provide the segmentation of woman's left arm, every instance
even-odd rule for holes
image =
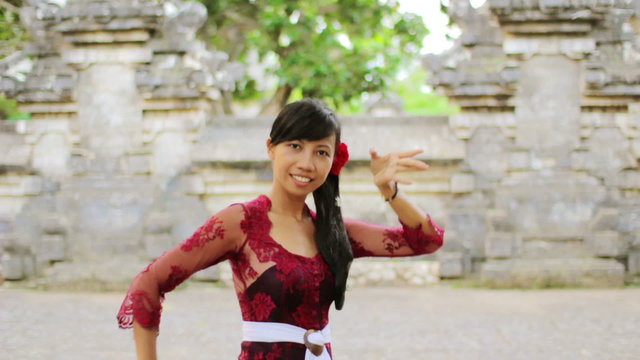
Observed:
[[[400,176],[402,172],[417,171],[424,171],[428,169],[428,164],[413,158],[423,150],[392,153],[381,156],[374,150],[370,150],[371,158],[371,169],[375,183],[384,198],[390,205],[397,215],[402,225],[402,228],[388,228],[355,220],[345,219],[345,225],[356,257],[365,256],[405,256],[432,253],[442,246],[445,231],[440,227],[405,195],[399,191],[397,184],[410,184],[412,182]]]

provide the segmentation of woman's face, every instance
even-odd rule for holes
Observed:
[[[331,168],[335,149],[335,134],[319,140],[293,140],[280,143],[272,146],[270,138],[267,142],[269,156],[272,162],[274,177],[274,182],[279,185],[288,193],[294,195],[305,196],[312,192],[322,185],[326,179]]]

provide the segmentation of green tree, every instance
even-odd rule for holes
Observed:
[[[1,59],[11,54],[19,49],[27,37],[26,32],[19,19],[19,6],[21,2],[20,0],[0,0],[0,59]]]
[[[459,107],[450,103],[447,97],[442,95],[436,94],[427,84],[427,72],[418,61],[411,66],[406,68],[409,75],[402,79],[398,79],[391,85],[390,90],[399,95],[403,100],[403,105],[406,112],[413,115],[445,115],[459,113]]]
[[[20,49],[23,43],[27,38],[26,32],[19,19],[19,12],[20,0],[0,0],[0,60]],[[7,99],[0,95],[0,120],[9,119],[17,119],[28,118],[28,114],[20,112],[15,101]]]
[[[285,105],[293,92],[298,91],[304,96],[321,98],[337,107],[360,97],[363,92],[376,92],[386,89],[400,67],[413,57],[418,56],[422,40],[428,32],[420,17],[414,14],[400,12],[396,1],[364,0],[244,0],[200,0],[209,10],[209,18],[203,34],[219,49],[228,53],[232,61],[245,60],[250,51],[256,51],[260,60],[270,58],[275,59],[272,71],[278,80],[277,89],[261,112],[268,114],[276,113]],[[255,94],[255,79],[246,79],[239,87],[238,96]],[[226,93],[226,100],[230,101],[230,95]],[[231,110],[227,104],[226,111]]]

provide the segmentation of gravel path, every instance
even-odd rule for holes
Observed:
[[[458,359],[465,360],[572,359],[640,359],[640,289],[556,290],[529,291],[468,289],[440,285],[426,288],[359,288],[349,291],[344,311],[331,311],[335,360],[384,359]],[[76,293],[48,292],[11,289],[0,287],[0,360],[135,359],[131,330],[118,330],[114,317],[124,294],[117,293]],[[236,359],[239,350],[240,334],[240,315],[233,290],[203,284],[190,284],[187,288],[177,290],[167,296],[162,321],[159,349],[161,359]]]

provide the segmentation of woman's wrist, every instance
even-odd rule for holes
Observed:
[[[393,181],[391,181],[381,185],[377,186],[382,196],[385,201],[390,202],[397,196],[398,190],[398,186],[397,182]]]

